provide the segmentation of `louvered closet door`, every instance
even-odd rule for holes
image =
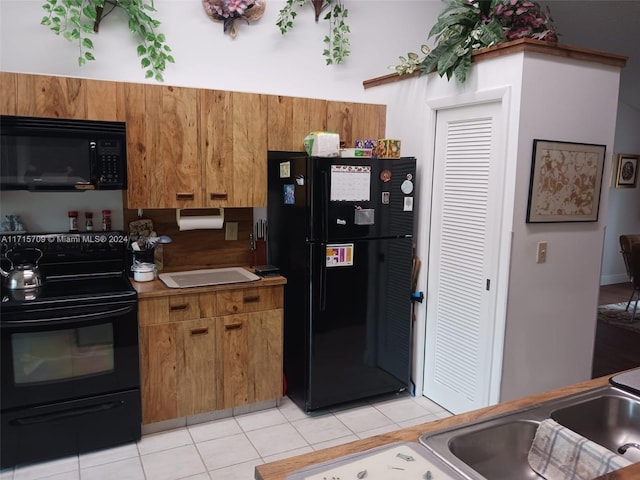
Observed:
[[[431,231],[429,259],[424,391],[425,395],[454,413],[460,413],[489,405],[493,342],[503,340],[494,338],[495,282],[498,269],[498,244],[502,205],[503,134],[500,120],[501,104],[497,102],[437,111]]]

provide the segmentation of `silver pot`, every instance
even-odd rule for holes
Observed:
[[[33,250],[39,252],[39,255],[34,264],[27,263],[14,266],[13,261],[8,257],[12,250],[7,251],[5,256],[11,264],[10,270],[6,271],[0,268],[0,274],[9,290],[13,290],[34,289],[42,286],[43,279],[38,267],[38,263],[44,253],[38,248],[24,250]]]

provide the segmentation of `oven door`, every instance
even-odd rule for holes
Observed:
[[[13,408],[40,405],[138,388],[140,384],[139,371],[137,301],[97,303],[80,307],[39,308],[31,307],[22,312],[3,313],[1,323],[1,371],[2,383],[1,398],[3,411]]]

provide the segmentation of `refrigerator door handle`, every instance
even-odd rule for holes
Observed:
[[[326,311],[326,279],[327,275],[326,258],[326,244],[324,247],[325,251],[325,255],[321,258],[320,271],[320,280],[319,303],[319,311]]]
[[[321,239],[326,242],[328,238],[329,206],[329,197],[330,199],[329,185],[328,172],[322,170],[321,181],[321,200],[322,204],[321,209]]]

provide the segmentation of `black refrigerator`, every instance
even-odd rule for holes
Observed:
[[[269,263],[279,268],[287,280],[284,291],[284,372],[288,396],[302,409],[307,412],[378,395],[406,390],[410,383],[411,347],[411,301],[415,170],[416,158],[391,159],[310,157],[290,152],[270,152],[268,166],[267,246]]]

